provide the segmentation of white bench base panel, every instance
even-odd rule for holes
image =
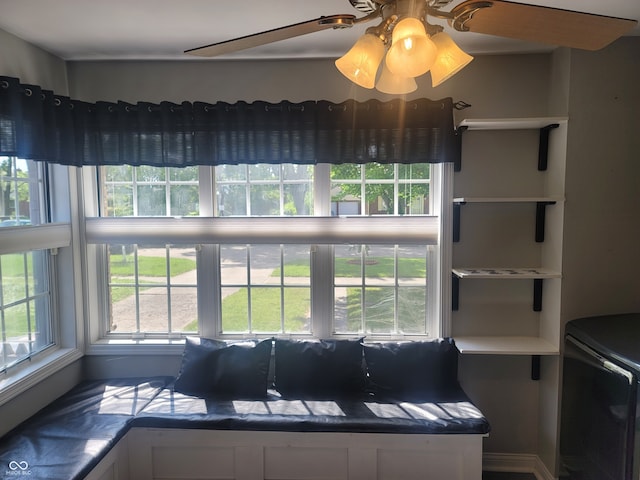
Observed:
[[[157,480],[200,479],[245,480],[482,480],[482,435],[375,434],[365,433],[279,432],[141,428],[133,428],[88,476],[87,480]]]

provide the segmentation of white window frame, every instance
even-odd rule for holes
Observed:
[[[330,165],[316,165],[314,180],[314,217],[212,217],[215,207],[213,168],[200,167],[200,199],[201,217],[169,218],[98,218],[97,172],[95,167],[83,167],[82,171],[85,196],[85,259],[87,266],[85,297],[92,299],[87,307],[89,340],[87,354],[120,353],[132,354],[182,352],[183,339],[169,338],[130,338],[107,336],[105,330],[105,295],[95,295],[105,291],[104,267],[98,259],[101,243],[146,244],[151,239],[158,243],[157,231],[163,231],[162,242],[199,244],[197,264],[216,265],[218,245],[211,242],[248,244],[255,243],[282,243],[281,233],[287,229],[296,240],[288,243],[312,244],[313,263],[311,283],[319,285],[316,279],[331,273],[331,238],[317,239],[328,223],[342,222],[346,225],[379,220],[383,222],[402,222],[403,231],[412,233],[418,237],[428,230],[436,246],[433,257],[429,259],[429,278],[436,279],[440,283],[431,291],[440,293],[438,298],[428,302],[429,316],[436,323],[427,327],[432,337],[448,334],[450,322],[450,289],[452,168],[450,164],[444,164],[432,169],[430,195],[433,212],[441,211],[440,219],[427,228],[417,222],[428,222],[428,217],[410,215],[406,216],[356,217],[346,218],[330,217]],[[333,288],[312,288],[312,337],[340,336],[331,333],[333,314]],[[220,285],[219,268],[206,269],[198,268],[198,286],[210,293],[198,296],[198,318],[211,318],[213,312],[218,312]],[[220,321],[217,317],[214,322],[200,322],[200,336],[225,338],[220,331]],[[214,223],[226,233],[223,242],[216,236],[207,236],[206,229]],[[348,240],[353,243],[376,243],[371,237],[354,236]],[[251,223],[251,232],[257,232],[255,239],[247,236],[247,222]],[[382,238],[393,230],[387,226],[377,233]],[[375,230],[368,228],[369,232],[375,237]],[[313,227],[319,229],[314,233],[309,233]],[[422,336],[402,336],[408,339]],[[397,243],[387,238],[386,243]]]
[[[83,312],[82,297],[77,295],[75,285],[82,285],[82,272],[80,268],[79,228],[79,213],[77,198],[77,170],[59,165],[48,165],[46,169],[47,176],[50,222],[42,225],[0,229],[0,253],[14,253],[45,249],[50,249],[52,267],[50,284],[53,345],[8,369],[0,375],[0,405],[4,404],[81,358],[83,354]]]

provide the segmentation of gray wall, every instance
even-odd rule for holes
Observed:
[[[65,62],[59,58],[23,41],[0,29],[0,75],[20,78],[23,83],[34,84],[52,90],[61,95],[67,95],[68,87]]]
[[[326,99],[339,102],[349,98],[364,100],[371,98],[386,99],[390,97],[353,86],[337,72],[332,60],[307,60],[303,61],[222,62],[216,61],[160,62],[71,62],[68,71],[71,97],[88,101],[102,100],[135,102],[141,100],[155,102],[166,100],[177,102],[184,100],[223,101],[232,102],[242,100],[249,101],[260,99],[275,102],[282,100],[299,101],[314,99]],[[460,73],[434,90],[429,84],[429,77],[419,79],[419,89],[408,98],[425,97],[435,99],[450,96],[473,106],[456,114],[459,118],[538,116],[547,115],[548,89],[551,63],[549,54],[480,56]],[[489,357],[462,357],[461,376],[465,388],[487,415],[493,426],[493,432],[485,443],[486,451],[514,453],[537,453],[538,421],[538,384],[530,380],[530,361],[528,357],[493,358]],[[177,359],[157,358],[152,362],[138,358],[133,363],[126,357],[93,357],[85,360],[90,375],[107,376],[128,371],[130,364],[153,366],[154,370],[177,371]]]
[[[640,237],[640,224],[637,211],[640,201],[637,121],[634,115],[640,104],[637,87],[640,83],[640,67],[636,61],[640,46],[640,38],[622,40],[601,52],[590,53],[560,50],[553,54],[481,56],[456,76],[435,90],[420,78],[419,90],[408,98],[425,97],[435,99],[448,96],[470,103],[472,107],[456,114],[459,118],[565,115],[570,117],[565,216],[565,241],[562,322],[581,316],[623,311],[640,311],[640,278],[629,267],[640,265],[637,241]],[[67,64],[0,31],[0,75],[19,76],[23,82],[40,84],[59,93],[68,93],[74,98],[90,101],[227,101],[328,99],[335,101],[389,97],[354,87],[337,73],[331,60],[236,62],[201,61],[173,62],[74,62]],[[485,442],[485,452],[540,454],[550,470],[555,462],[555,432],[542,432],[538,429],[540,384],[529,379],[530,359],[526,357],[463,356],[459,368],[464,388],[490,419],[494,430]],[[175,374],[180,357],[86,357],[83,365],[86,375],[96,377],[145,372]],[[25,413],[35,408],[20,399],[38,395],[44,399],[57,395],[61,385],[73,383],[79,374],[77,366],[62,372],[62,382],[46,382],[26,396],[0,408],[0,416]]]
[[[628,37],[601,51],[588,53],[579,51],[571,52],[570,94],[569,99],[570,124],[567,163],[564,257],[563,321],[591,315],[640,311],[640,277],[637,273],[640,266],[640,61],[640,37]]]
[[[0,29],[0,75],[20,78],[22,82],[41,86],[63,95],[68,94],[68,87],[66,65],[64,61],[27,43]],[[78,361],[56,373],[18,397],[6,403],[0,407],[0,435],[11,429],[30,415],[40,409],[71,388],[82,378],[82,362]]]

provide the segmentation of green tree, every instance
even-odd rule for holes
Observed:
[[[343,164],[333,165],[331,169],[331,180],[337,182],[344,180],[357,180],[361,178],[363,168],[366,185],[365,189],[366,195],[365,201],[369,203],[379,198],[387,208],[388,213],[393,213],[394,196],[393,186],[387,183],[380,183],[375,180],[389,180],[395,177],[395,169],[393,164],[370,163],[365,165],[349,164]],[[414,200],[427,197],[429,192],[429,184],[421,183],[413,183],[402,188],[405,184],[401,185],[398,194],[398,212],[404,213]],[[429,179],[429,164],[414,164],[412,165],[400,165],[398,169],[398,176],[400,180],[423,179]],[[357,183],[340,183],[340,189],[332,191],[332,201],[338,202],[350,197],[361,198],[361,185]]]
[[[16,205],[28,204],[30,198],[29,183],[29,172],[19,168],[15,161],[9,157],[4,157],[0,164],[0,217],[18,218],[21,212],[16,210]]]

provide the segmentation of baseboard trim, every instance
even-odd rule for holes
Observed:
[[[523,473],[530,473],[534,474],[537,480],[556,480],[556,477],[554,477],[537,455],[531,454],[486,453],[483,453],[483,470],[488,471],[504,472]]]

